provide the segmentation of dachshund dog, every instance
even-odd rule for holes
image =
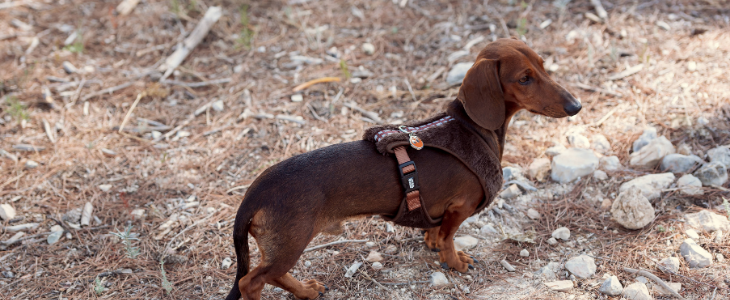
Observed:
[[[233,287],[226,299],[260,299],[264,284],[270,284],[291,292],[299,299],[314,299],[323,294],[328,287],[316,280],[298,281],[288,272],[295,264],[311,240],[320,232],[336,234],[342,231],[341,224],[348,219],[372,215],[393,215],[399,210],[404,194],[395,160],[378,152],[371,141],[362,140],[333,145],[289,158],[267,169],[251,184],[238,210],[233,231],[237,262],[237,272]],[[500,39],[489,44],[479,53],[475,63],[467,73],[462,83],[458,97],[449,104],[447,113],[467,126],[475,128],[495,145],[493,153],[482,153],[501,160],[507,127],[514,114],[522,109],[548,117],[559,118],[575,115],[581,110],[581,104],[565,89],[551,79],[543,67],[543,59],[520,40],[513,39]],[[443,266],[466,273],[474,261],[472,257],[454,249],[453,238],[461,223],[470,216],[484,199],[490,202],[498,191],[491,191],[486,195],[485,190],[473,173],[461,161],[450,154],[427,147],[419,151],[411,151],[411,159],[418,164],[420,187],[424,205],[429,216],[441,219],[440,226],[427,229],[424,238],[427,246],[436,251]],[[261,254],[260,264],[250,271],[248,233],[254,237]],[[502,185],[501,168],[496,166],[495,174],[499,174],[497,187]]]

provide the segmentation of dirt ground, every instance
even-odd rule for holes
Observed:
[[[222,299],[231,287],[236,267],[231,231],[236,210],[249,184],[266,168],[288,157],[329,145],[360,139],[363,131],[378,122],[395,123],[421,119],[443,110],[459,91],[445,82],[448,71],[459,62],[473,62],[479,49],[496,38],[518,36],[545,58],[550,75],[584,103],[582,112],[570,119],[551,119],[521,111],[512,122],[502,165],[526,168],[556,143],[568,146],[566,134],[575,129],[589,137],[603,133],[612,144],[609,152],[627,166],[631,143],[650,125],[676,145],[685,144],[703,159],[707,150],[730,142],[730,2],[721,0],[601,1],[609,16],[600,23],[590,19],[597,13],[590,1],[304,0],[256,1],[183,0],[141,1],[128,16],[114,11],[119,1],[0,1],[0,164],[0,203],[13,206],[18,216],[1,222],[0,241],[8,242],[16,234],[7,227],[33,223],[15,243],[0,243],[0,293],[4,299],[79,299],[98,298],[155,299]],[[658,272],[656,261],[678,255],[683,236],[682,214],[708,209],[723,215],[722,197],[730,198],[727,188],[704,188],[704,195],[691,197],[669,190],[653,203],[658,217],[642,230],[627,230],[611,220],[598,199],[615,199],[620,183],[654,171],[623,170],[609,173],[608,181],[586,178],[570,184],[532,182],[539,190],[503,202],[511,209],[486,209],[456,235],[472,235],[480,241],[470,252],[482,261],[468,275],[440,269],[437,256],[424,247],[420,230],[396,226],[392,233],[377,216],[347,223],[343,235],[315,237],[311,247],[342,239],[371,241],[339,244],[305,253],[291,272],[298,280],[314,278],[332,287],[324,299],[619,299],[597,292],[604,274],[617,275],[625,286],[636,279],[622,267],[646,269],[666,281],[683,283],[681,294],[688,299],[726,299],[730,294],[730,266],[719,262],[706,269],[690,269],[683,260],[677,276]],[[567,293],[550,291],[534,273],[550,261],[561,262],[582,253],[596,257],[597,273],[592,279],[575,279],[575,287]],[[182,64],[164,81],[158,67],[213,5],[222,7],[222,16]],[[367,261],[352,278],[345,277],[345,269],[374,250],[385,254],[380,271]],[[706,250],[730,258],[730,245],[705,234],[699,239]],[[550,247],[546,242],[555,228],[569,227],[573,241]],[[317,84],[295,94],[294,86],[321,77],[337,77],[341,81]],[[481,235],[480,228],[487,223],[506,230],[509,238]],[[294,299],[290,294],[267,285],[263,299]],[[76,229],[80,211],[88,203],[94,208],[89,224]],[[444,271],[450,284],[437,288],[428,284],[431,273]],[[533,221],[523,214],[531,207],[542,215]],[[618,79],[612,76],[640,66],[638,72]],[[508,273],[499,263],[504,258],[517,269]],[[254,265],[260,255],[250,240]],[[563,269],[557,279],[571,279]],[[51,234],[57,224],[65,233]],[[518,254],[523,248],[531,253],[527,258]],[[61,239],[50,245],[49,235]]]

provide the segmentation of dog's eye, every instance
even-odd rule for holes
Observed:
[[[530,78],[527,76],[522,77],[519,81],[519,83],[524,84],[528,82],[529,82]]]

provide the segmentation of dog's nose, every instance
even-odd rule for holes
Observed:
[[[567,103],[564,107],[564,111],[570,116],[576,115],[582,108],[582,107],[581,103],[576,100],[574,100]]]

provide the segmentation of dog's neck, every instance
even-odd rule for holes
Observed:
[[[494,149],[495,153],[499,153],[499,158],[501,162],[503,153],[506,134],[511,119],[517,110],[513,109],[508,106],[505,113],[505,120],[501,127],[493,131],[482,127],[477,124],[470,118],[466,112],[462,102],[456,99],[448,105],[447,114],[459,120],[468,125],[469,128],[476,133],[492,147],[497,147]],[[495,141],[496,140],[498,145],[493,145],[488,141]]]

